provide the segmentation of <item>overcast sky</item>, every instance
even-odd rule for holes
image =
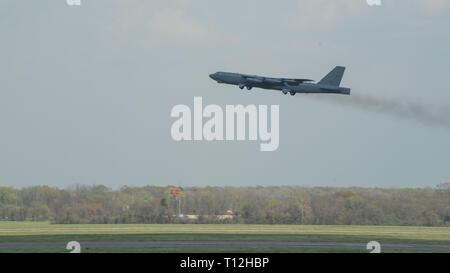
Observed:
[[[422,120],[364,105],[340,103],[328,97],[306,95],[284,96],[278,92],[258,89],[244,92],[233,86],[219,85],[207,77],[218,70],[274,76],[320,79],[337,64],[348,67],[342,83],[357,96],[370,96],[386,101],[411,103],[427,109],[438,109],[443,116],[450,112],[450,2],[445,0],[382,0],[382,7],[369,7],[364,0],[221,1],[82,0],[82,6],[68,6],[64,0],[44,0],[38,1],[0,0],[0,185],[17,187],[43,184],[63,187],[74,184],[102,184],[113,187],[124,185],[161,185],[202,186],[207,185],[236,186],[274,185],[393,187],[424,187],[450,181],[450,126],[430,124]],[[169,130],[174,120],[169,113],[176,103],[192,106],[194,96],[203,96],[203,104],[275,104],[280,105],[280,146],[276,152],[259,152],[259,142],[174,142]]]

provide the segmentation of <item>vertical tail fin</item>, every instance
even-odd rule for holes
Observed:
[[[333,70],[326,75],[320,82],[317,83],[321,84],[335,86],[339,86],[341,82],[345,69],[345,67],[340,66],[336,66]]]

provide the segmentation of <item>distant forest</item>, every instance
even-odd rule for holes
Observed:
[[[0,221],[48,221],[61,224],[151,223],[224,223],[247,224],[350,225],[397,225],[420,226],[450,226],[450,182],[431,188],[410,188],[406,189],[314,187],[280,186],[274,187],[197,187],[179,188],[179,196],[170,195],[172,187],[159,187],[155,186],[135,187],[124,186],[117,190],[102,186],[91,186],[77,185],[64,189],[45,186],[38,186],[19,188],[0,187]]]

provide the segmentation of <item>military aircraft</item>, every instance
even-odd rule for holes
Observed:
[[[339,94],[350,95],[351,88],[339,87],[346,67],[337,66],[321,80],[317,83],[313,83],[313,80],[305,79],[277,78],[264,77],[260,76],[226,72],[219,72],[209,75],[209,77],[218,82],[227,84],[236,85],[241,89],[247,88],[250,91],[253,87],[265,89],[278,90],[285,94],[289,93],[293,96],[297,93],[316,93]]]

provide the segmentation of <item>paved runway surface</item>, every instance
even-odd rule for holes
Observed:
[[[356,249],[366,250],[366,244],[354,243],[317,243],[295,242],[197,242],[167,241],[165,242],[80,242],[82,248],[153,248],[157,247],[172,248],[194,247],[221,248],[297,248],[320,249]],[[450,245],[419,245],[397,244],[381,244],[381,248],[386,250],[421,251],[429,251],[450,252]],[[38,243],[0,243],[0,249],[4,250],[11,249],[56,249],[60,248],[65,249],[67,242],[63,243],[44,243],[40,242]]]

